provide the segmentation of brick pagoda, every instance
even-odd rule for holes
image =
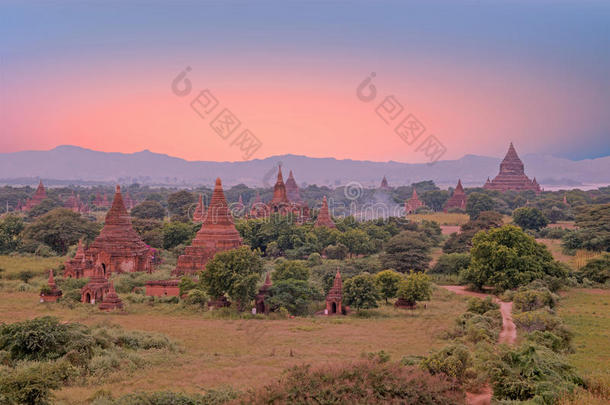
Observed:
[[[264,283],[259,290],[258,294],[255,297],[255,306],[257,314],[269,314],[270,310],[269,304],[264,301],[271,296],[271,290],[272,284],[269,272],[267,273],[266,278]]]
[[[242,239],[234,225],[222,187],[220,178],[217,178],[214,190],[206,216],[201,228],[192,242],[191,246],[186,247],[185,254],[179,256],[177,265],[172,274],[174,275],[195,274],[200,271],[204,270],[206,263],[218,252],[237,248],[242,245]]]
[[[286,185],[284,182],[280,165],[278,170],[278,174],[276,182],[274,186],[274,191],[273,196],[270,202],[263,207],[255,202],[250,211],[250,216],[256,218],[267,217],[272,214],[286,215],[293,214],[297,223],[303,223],[309,219],[309,208],[305,202],[301,201],[294,201],[289,199]],[[295,192],[294,186],[296,188],[297,194],[297,198],[301,199],[298,193],[298,189],[293,175],[294,187],[291,185],[291,194]]]
[[[387,191],[391,189],[390,188],[386,177],[385,175],[382,180],[381,184],[379,188],[381,190]]]
[[[52,268],[49,272],[48,284],[49,291],[40,293],[40,302],[54,302],[58,300],[62,295],[62,291],[58,289],[53,276],[53,271]]]
[[[498,175],[492,180],[487,179],[487,181],[483,187],[484,189],[501,191],[514,190],[520,191],[527,190],[531,190],[539,193],[541,189],[535,178],[531,180],[524,174],[524,165],[511,142],[507,153],[500,165],[500,170]]]
[[[287,179],[285,184],[288,200],[297,203],[302,203],[302,199],[300,195],[299,188],[295,180],[292,170],[290,170],[288,179]]]
[[[98,305],[99,309],[103,311],[122,310],[123,308],[123,304],[121,300],[115,290],[112,281],[109,281],[109,286],[108,291],[104,297],[103,296],[102,302]]]
[[[107,279],[101,264],[97,264],[94,269],[93,273],[90,277],[89,281],[81,290],[81,303],[87,303],[94,304],[97,302],[102,302],[109,289],[109,282]]]
[[[319,227],[324,226],[330,228],[337,228],[331,217],[329,210],[326,195],[323,198],[322,206],[318,214],[318,216],[314,225],[315,227]]]
[[[344,308],[342,308],[342,282],[341,275],[338,269],[334,279],[333,285],[329,291],[326,297],[326,309],[325,313],[329,315],[344,314]]]
[[[412,197],[408,200],[405,203],[405,213],[407,214],[411,214],[415,213],[418,208],[425,206],[425,204],[420,200],[419,200],[415,187],[413,187]]]
[[[458,209],[465,210],[466,208],[467,197],[465,193],[461,183],[461,179],[459,179],[456,187],[454,191],[452,196],[448,199],[443,208],[444,212],[448,212],[449,209]]]
[[[63,274],[64,278],[77,278],[90,277],[93,273],[94,268],[93,268],[91,260],[87,260],[83,243],[81,238],[78,243],[76,252],[74,257],[67,260],[64,264],[64,272]]]
[[[193,222],[203,222],[204,218],[205,218],[206,210],[203,201],[203,196],[204,195],[200,194],[199,199],[192,218]]]
[[[112,206],[106,215],[105,224],[99,235],[89,247],[86,252],[86,256],[90,258],[92,262],[101,264],[105,276],[109,277],[111,273],[136,272],[141,271],[152,272],[153,268],[152,261],[152,255],[150,247],[143,242],[133,228],[131,219],[125,207],[119,186],[117,185]]]
[[[41,179],[36,191],[32,198],[28,200],[22,208],[22,211],[28,211],[40,204],[44,200],[47,198],[46,191]]]

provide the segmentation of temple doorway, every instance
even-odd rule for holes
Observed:
[[[331,312],[332,314],[336,314],[337,312],[337,306],[335,302],[333,302],[331,308]]]
[[[88,291],[85,295],[85,302],[87,303],[91,303],[91,295]]]

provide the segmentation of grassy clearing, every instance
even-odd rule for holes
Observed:
[[[37,294],[0,292],[0,321],[11,322],[47,315],[56,316],[63,320],[91,325],[104,321],[118,324],[127,329],[162,333],[180,345],[180,353],[150,359],[150,364],[136,372],[128,371],[113,374],[110,380],[83,386],[66,387],[57,393],[58,402],[68,404],[86,403],[97,390],[110,390],[115,396],[137,390],[146,391],[167,390],[193,392],[229,385],[241,390],[258,387],[280,376],[284,369],[305,363],[322,366],[339,361],[360,359],[364,353],[384,351],[396,360],[408,355],[426,355],[431,350],[440,348],[446,343],[442,338],[443,332],[452,326],[455,318],[466,309],[466,299],[437,288],[431,302],[414,311],[398,310],[388,306],[347,317],[314,317],[277,320],[257,319],[211,319],[214,314],[190,312],[178,305],[164,304],[147,305],[127,303],[127,314],[109,314],[100,312],[89,306],[79,305],[72,309],[59,304],[39,304]]]
[[[469,217],[467,214],[453,213],[449,213],[437,212],[439,213],[421,214],[411,214],[407,216],[408,219],[416,222],[420,222],[424,220],[433,221],[437,222],[440,225],[456,225],[460,226],[469,221]]]
[[[50,268],[56,269],[67,259],[64,257],[50,257],[46,258],[37,256],[5,255],[0,255],[0,269],[4,269],[4,272],[0,273],[0,277],[5,278],[11,278],[23,271],[28,270],[37,275],[46,275]]]
[[[591,389],[595,391],[605,390],[606,395],[610,395],[610,342],[610,290],[590,289],[572,289],[563,297],[559,306],[559,315],[574,333],[574,341],[575,353],[568,356],[569,360],[592,385]],[[585,391],[577,393],[575,398],[571,398],[569,403],[578,404],[605,404],[610,398],[609,396],[604,399]]]
[[[589,261],[602,255],[600,252],[595,252],[583,249],[577,250],[574,256],[565,254],[561,245],[561,240],[553,239],[537,239],[538,242],[545,244],[555,259],[570,266],[573,270],[578,270],[588,263]]]

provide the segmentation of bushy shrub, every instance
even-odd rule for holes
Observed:
[[[469,266],[470,262],[470,253],[450,253],[441,255],[436,263],[429,272],[433,274],[453,274],[457,275],[461,271]]]
[[[484,299],[474,297],[469,299],[468,304],[467,311],[470,312],[482,315],[490,311],[497,310],[501,307],[498,304],[493,302],[491,296]]]
[[[512,298],[514,310],[522,312],[532,311],[546,307],[551,309],[554,308],[557,302],[557,296],[545,288],[536,290],[530,289],[522,289],[514,293]]]
[[[259,390],[251,391],[242,399],[242,403],[255,404],[273,404],[293,403],[308,404],[312,403],[325,404],[375,404],[402,403],[414,405],[433,404],[444,405],[465,404],[465,396],[458,384],[443,376],[433,376],[424,371],[388,362],[384,363],[366,360],[346,365],[339,365],[316,369],[312,369],[309,365],[298,366],[288,370],[280,380],[270,384]]]
[[[50,404],[53,397],[51,391],[60,387],[61,383],[69,378],[74,371],[68,362],[40,363],[36,362],[22,365],[5,373],[0,374],[0,403],[10,405],[28,404],[29,405],[45,405]]]
[[[561,324],[561,319],[554,315],[553,313],[546,309],[540,309],[538,310],[518,313],[513,316],[514,321],[517,326],[527,332],[540,331],[553,330]]]
[[[426,274],[412,272],[399,282],[397,294],[399,298],[403,299],[412,304],[414,304],[418,301],[425,301],[430,299],[432,292],[432,286],[429,278]]]
[[[473,365],[473,359],[469,348],[462,344],[453,344],[447,346],[425,358],[421,361],[420,366],[432,374],[443,374],[457,379],[462,382],[476,375],[476,372],[472,369]]]
[[[489,364],[490,375],[495,397],[504,400],[518,400],[522,401],[531,400],[535,403],[553,404],[562,396],[571,391],[577,386],[583,385],[583,380],[575,373],[574,368],[567,363],[562,357],[547,348],[527,343],[515,349],[505,349],[498,358]]]
[[[485,341],[490,342],[496,342],[502,324],[502,320],[500,312],[496,310],[491,310],[482,315],[471,312],[467,312],[459,316],[456,321],[456,325],[454,331],[450,334],[456,337],[462,337],[467,341],[474,343]]]
[[[606,253],[599,257],[591,260],[575,274],[581,283],[585,278],[591,281],[602,284],[607,282],[610,278],[610,254]]]

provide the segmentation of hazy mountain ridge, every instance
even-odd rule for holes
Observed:
[[[441,185],[454,185],[459,177],[468,186],[482,185],[488,177],[492,178],[497,174],[501,158],[472,155],[468,155],[456,160],[439,161],[432,165],[394,162],[379,162],[329,158],[313,158],[296,155],[283,155],[248,161],[226,162],[190,161],[144,150],[136,153],[101,152],[74,146],[60,146],[48,151],[24,151],[0,154],[0,180],[36,178],[91,182],[139,182],[144,184],[193,185],[210,185],[216,177],[220,176],[226,185],[242,183],[253,186],[271,186],[275,180],[275,166],[281,161],[287,176],[288,170],[292,170],[298,183],[337,185],[356,180],[366,186],[378,185],[385,174],[391,186],[407,185],[412,182],[430,179]],[[558,185],[576,185],[580,183],[610,183],[610,156],[594,159],[576,161],[545,155],[524,155],[523,159],[528,177],[536,177],[541,184]]]

